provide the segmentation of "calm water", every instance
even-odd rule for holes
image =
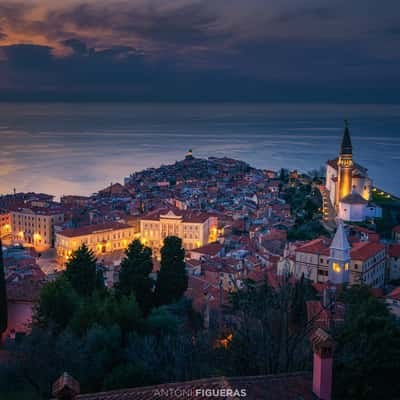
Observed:
[[[130,172],[148,167],[154,167],[181,159],[188,148],[192,148],[196,157],[227,156],[244,160],[257,167],[276,169],[283,167],[305,171],[322,166],[327,159],[336,157],[340,142],[344,117],[349,119],[356,161],[368,167],[375,184],[396,194],[400,194],[400,105],[346,105],[198,104],[21,104],[0,103],[0,193],[11,193],[14,187],[19,191],[41,191],[56,194],[89,194],[113,182],[122,181]]]

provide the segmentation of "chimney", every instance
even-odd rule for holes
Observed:
[[[312,390],[319,400],[331,400],[332,390],[333,360],[333,355],[336,344],[332,337],[327,332],[320,328],[318,328],[312,336],[311,338],[314,356],[313,357],[313,386]]]
[[[77,381],[71,376],[68,373],[64,372],[64,374],[59,377],[53,384],[52,393],[54,397],[58,400],[75,400],[80,392],[80,386],[78,381]]]

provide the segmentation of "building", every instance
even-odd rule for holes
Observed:
[[[386,304],[387,304],[392,314],[396,316],[396,318],[400,319],[400,287],[397,287],[392,291],[385,296],[386,300]]]
[[[396,242],[400,242],[400,225],[399,225],[395,227],[394,227],[392,231],[393,236],[393,240],[398,241]]]
[[[71,256],[72,252],[78,249],[81,245],[85,244],[97,256],[103,255],[107,253],[111,253],[118,250],[122,250],[127,248],[130,242],[139,237],[137,230],[130,225],[116,222],[104,223],[106,224],[89,225],[76,228],[68,228],[56,233],[56,239],[55,246],[59,257],[66,260]]]
[[[39,202],[32,202],[29,207],[17,208],[13,209],[10,213],[11,217],[11,230],[13,242],[22,244],[34,247],[38,251],[44,251],[54,246],[54,225],[62,223],[64,220],[64,211],[59,205]]]
[[[353,161],[353,149],[348,125],[346,120],[340,151],[339,157],[333,160],[329,160],[326,165],[326,189],[327,195],[324,201],[324,216],[330,215],[329,209],[333,208],[337,216],[344,221],[363,221],[367,218],[377,218],[382,216],[382,212],[380,208],[370,202],[372,185],[372,182],[368,175],[368,170],[364,167],[358,164]]]
[[[350,253],[351,249],[343,224],[341,220],[339,220],[337,229],[333,240],[330,246],[329,250],[329,254],[328,281],[335,285],[339,285],[343,284],[348,285],[350,281],[350,261],[351,263]]]
[[[334,284],[347,284],[351,285],[363,283],[378,288],[383,286],[385,279],[386,257],[386,249],[383,244],[375,241],[358,241],[349,243],[343,224],[339,222],[337,231],[333,240],[326,238],[319,238],[304,244],[296,249],[295,254],[295,276],[299,279],[302,275],[306,278],[316,283],[326,283],[329,281]]]
[[[5,210],[0,210],[0,238],[2,238],[11,234],[11,216],[9,212]]]
[[[183,210],[159,209],[149,213],[140,219],[140,235],[142,243],[152,248],[155,255],[158,255],[164,240],[168,236],[176,236],[182,239],[182,244],[186,251],[201,247],[210,242],[214,242],[216,239],[218,225],[218,221],[217,217],[201,212],[194,212]]]
[[[388,279],[391,280],[396,280],[400,279],[400,243],[396,243],[394,244],[390,244],[388,247]]]

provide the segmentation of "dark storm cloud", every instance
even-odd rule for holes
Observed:
[[[16,45],[4,46],[0,47],[0,48],[5,56],[8,63],[11,68],[21,69],[26,70],[32,68],[36,68],[49,67],[53,60],[51,52],[51,48],[47,46],[43,46],[22,44]]]
[[[67,39],[61,42],[63,45],[68,47],[72,49],[75,53],[82,54],[86,54],[88,53],[88,49],[86,43],[78,39]]]
[[[284,12],[279,15],[274,20],[281,23],[290,23],[296,21],[306,20],[306,19],[327,21],[339,17],[338,13],[334,7],[321,7],[317,6],[312,8],[302,8],[288,11]]]
[[[112,30],[115,34],[135,38],[160,44],[179,45],[193,45],[225,37],[226,33],[215,30],[218,19],[217,14],[203,2],[199,1],[186,4],[182,4],[178,7],[167,7],[159,8],[152,2],[145,3],[111,2],[99,6],[95,3],[85,3],[76,5],[68,9],[52,10],[47,14],[48,28],[54,32],[55,27],[72,26],[78,32],[83,29],[99,29]]]
[[[67,0],[59,4],[48,0],[29,0],[25,2],[2,1],[0,6],[0,56],[0,74],[9,77],[8,87],[17,81],[20,87],[28,87],[39,92],[50,90],[54,97],[72,93],[98,97],[98,93],[106,93],[112,98],[120,96],[143,96],[149,99],[210,99],[239,100],[243,99],[268,100],[283,96],[288,100],[296,96],[308,99],[311,92],[323,97],[326,93],[335,93],[336,100],[379,101],[391,100],[400,87],[399,2],[388,0],[386,9],[378,0],[365,1],[323,0],[276,1],[270,0],[220,0],[216,2],[201,0],[138,0],[122,1],[88,0],[84,2]],[[19,43],[21,35],[27,36],[23,45]],[[384,94],[378,99],[376,93]]]

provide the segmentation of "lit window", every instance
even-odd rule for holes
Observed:
[[[332,265],[333,271],[339,273],[341,272],[341,268],[339,264],[337,263],[333,263]]]

